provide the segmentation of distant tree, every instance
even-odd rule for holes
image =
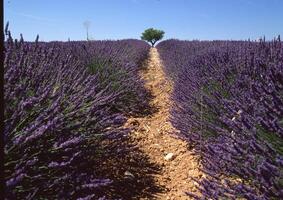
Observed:
[[[141,39],[149,42],[150,44],[151,42],[152,48],[155,44],[155,43],[163,38],[165,32],[164,31],[151,28],[147,29],[142,33]]]
[[[86,29],[87,36],[87,40],[89,40],[89,35],[88,34],[90,33],[88,33],[90,25],[91,24],[90,21],[88,21],[88,20],[83,23],[83,24]]]

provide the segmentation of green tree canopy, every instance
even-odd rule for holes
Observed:
[[[147,29],[142,33],[141,39],[146,41],[150,43],[151,43],[152,47],[156,44],[155,43],[163,38],[165,32],[164,31],[151,28]]]

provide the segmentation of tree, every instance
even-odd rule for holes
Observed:
[[[151,42],[152,48],[155,44],[155,43],[163,38],[165,32],[164,31],[151,28],[147,29],[142,33],[141,39],[149,42],[150,44]]]
[[[89,40],[88,32],[91,22],[90,24],[90,20],[89,22],[88,20],[83,23],[83,24],[86,29],[87,36],[87,40]]]

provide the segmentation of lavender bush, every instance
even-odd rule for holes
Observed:
[[[283,198],[283,107],[283,45],[279,38],[271,42],[231,41],[217,41],[209,42],[169,40],[160,43],[157,47],[165,66],[166,73],[174,82],[174,90],[172,96],[174,104],[171,111],[171,120],[175,127],[181,131],[180,136],[194,146],[196,152],[200,154],[207,178],[195,181],[199,182],[202,197],[194,197],[201,199],[234,199],[238,198],[251,199],[279,199]],[[187,193],[193,197],[194,194]]]
[[[143,101],[144,90],[138,76],[140,64],[147,54],[149,47],[145,42],[134,40],[82,42],[38,42],[38,37],[35,42],[24,42],[23,37],[18,41],[12,38],[6,26],[5,56],[4,69],[5,129],[4,133],[5,145],[5,171],[7,199],[99,199],[100,195],[100,189],[109,185],[113,181],[96,173],[101,158],[105,159],[113,153],[117,153],[124,150],[119,146],[129,131],[122,128],[128,114],[134,113],[139,106],[147,103]]]

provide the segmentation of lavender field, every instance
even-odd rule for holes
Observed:
[[[25,42],[23,37],[19,40],[13,39],[7,25],[5,32],[4,88],[5,112],[5,121],[4,136],[6,199],[163,199],[167,196],[173,195],[172,199],[245,199],[254,200],[283,199],[283,44],[279,37],[271,41],[194,41],[166,40],[151,48],[146,42],[134,39],[107,41],[40,42],[37,37],[36,42]],[[171,151],[177,151],[184,147],[176,143],[177,139],[168,139],[170,133],[186,144],[186,151],[197,156],[201,164],[192,167],[192,162],[182,162],[182,153],[167,153]],[[187,166],[202,172],[199,178],[192,176],[186,178],[184,185],[194,183],[190,191],[173,185],[182,179],[175,174],[187,174]],[[124,178],[129,183],[117,187],[128,195],[135,189],[140,196],[130,196],[116,195],[112,185],[120,184],[112,172]],[[122,172],[109,161],[116,157],[127,164],[127,169]],[[133,155],[137,148],[141,149],[141,154],[153,154],[138,158]],[[172,167],[176,169],[168,180],[164,177]],[[109,171],[101,173],[104,162],[108,163]],[[156,154],[158,144],[167,151]],[[141,160],[150,160],[150,165],[154,162],[154,167],[143,164]],[[167,123],[173,124],[173,129],[163,130]],[[171,103],[161,104],[168,94]],[[154,134],[161,132],[167,136],[158,135],[154,137],[146,134]],[[168,114],[169,121],[159,119]],[[182,192],[182,196],[175,195],[177,190]],[[172,83],[172,93],[169,86],[166,81]],[[166,184],[172,184],[166,191]],[[126,162],[128,155],[130,162]]]
[[[174,90],[171,97],[173,102],[171,110],[171,123],[180,131],[179,136],[190,144],[202,158],[203,170],[208,176],[201,180],[196,180],[199,184],[203,199],[233,199],[237,198],[250,199],[283,199],[283,193],[283,68],[283,43],[278,38],[268,42],[263,40],[257,41],[220,41],[206,42],[170,40],[161,42],[157,47],[165,66],[166,74],[174,81]],[[191,196],[195,194],[187,193]]]
[[[82,42],[24,42],[23,38],[19,41],[13,39],[10,32],[6,26],[5,57],[4,66],[5,74],[4,78],[5,82],[5,128],[4,132],[5,150],[5,171],[7,199],[40,199],[44,198],[53,199],[97,199],[98,190],[102,187],[111,184],[112,180],[95,174],[95,170],[99,168],[100,162],[113,154],[120,154],[124,149],[120,147],[129,130],[122,127],[128,115],[133,114],[146,103],[143,99],[146,94],[141,81],[137,78],[139,68],[142,61],[146,56],[150,46],[143,41],[133,40]]]

